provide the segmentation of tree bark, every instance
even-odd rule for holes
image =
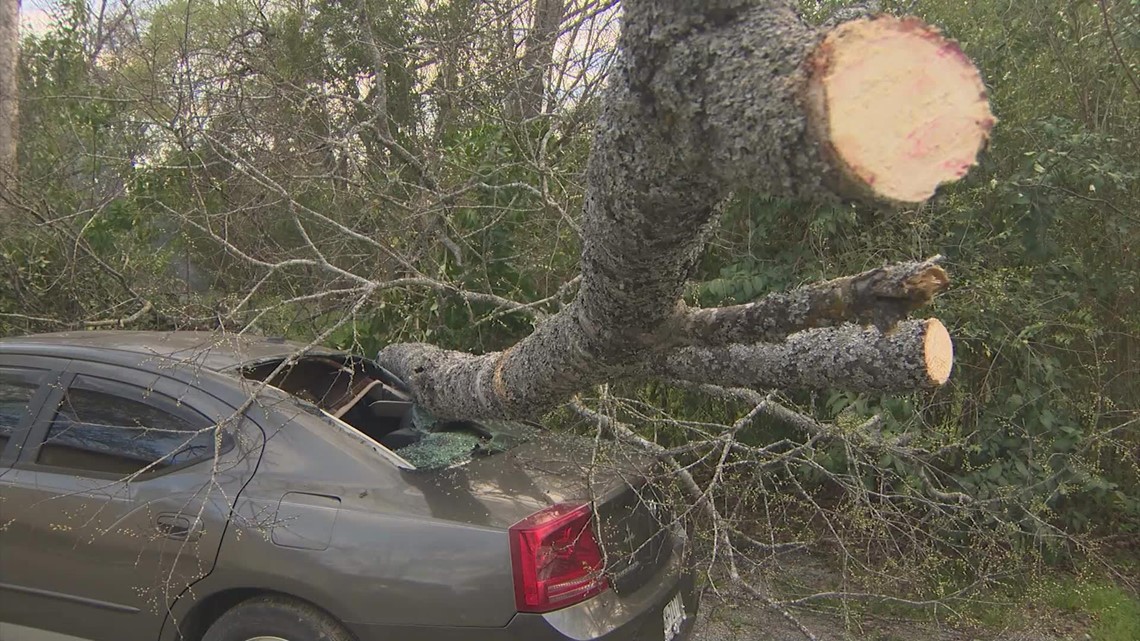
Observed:
[[[17,172],[17,149],[19,129],[18,79],[19,71],[18,65],[20,0],[0,0],[0,223],[7,223],[15,217],[8,202],[13,196]]]
[[[638,372],[658,376],[687,367],[696,376],[712,354],[683,351],[687,345],[773,338],[806,328],[852,320],[890,325],[945,286],[945,273],[935,267],[896,267],[875,277],[863,275],[766,305],[727,312],[742,323],[719,324],[717,312],[687,310],[679,301],[713,225],[716,205],[733,189],[744,186],[773,195],[820,200],[855,194],[890,201],[925,198],[937,185],[961,175],[962,149],[972,144],[975,155],[993,125],[976,71],[951,42],[913,20],[879,19],[848,23],[825,35],[803,23],[785,3],[754,0],[627,0],[619,57],[596,129],[582,214],[581,286],[575,301],[507,351],[477,356],[416,344],[392,345],[379,353],[381,363],[408,382],[416,399],[438,415],[471,417],[538,416],[587,386]],[[743,376],[735,385],[779,381],[780,387],[815,386],[823,381],[812,368],[793,376],[785,361],[798,353],[804,342],[850,351],[853,361],[826,380],[830,386],[872,388],[926,387],[914,366],[926,354],[912,329],[886,340],[880,332],[817,330],[777,359],[772,346],[723,350],[725,373],[760,364],[780,366],[770,377]],[[930,109],[935,120],[906,129],[890,125],[860,134],[849,122],[870,106],[906,113],[908,124],[920,121],[911,108]],[[927,61],[939,74],[900,78],[897,57]],[[854,64],[852,47],[870,49],[881,74]],[[902,379],[883,370],[877,379],[860,373],[865,369],[904,367]],[[925,96],[932,91],[959,111],[931,107]],[[769,323],[758,318],[784,308],[790,318]],[[845,84],[851,75],[864,86],[863,94]],[[890,152],[877,153],[870,136]]]

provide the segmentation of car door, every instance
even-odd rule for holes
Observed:
[[[20,455],[1,481],[9,524],[4,536],[2,612],[8,623],[6,641],[20,630],[31,639],[38,630],[98,641],[156,639],[170,603],[190,585],[211,571],[229,518],[232,503],[255,469],[262,442],[242,436],[233,409],[190,385],[162,375],[106,365],[73,361],[61,389],[50,395],[29,428]]]
[[[0,354],[0,641],[19,638],[9,622],[14,619],[19,600],[13,592],[12,575],[8,570],[10,563],[16,561],[11,543],[14,516],[17,511],[12,504],[11,482],[16,477],[11,465],[18,459],[29,430],[45,400],[55,395],[61,384],[62,370],[68,364],[67,360]]]

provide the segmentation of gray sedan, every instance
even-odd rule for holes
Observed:
[[[698,603],[683,556],[686,538],[645,476],[653,467],[630,453],[519,423],[438,420],[413,404],[400,381],[368,359],[269,339],[203,333],[81,332],[0,340],[0,640],[303,641],[585,639],[675,641],[688,637]]]

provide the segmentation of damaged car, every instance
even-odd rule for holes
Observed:
[[[686,535],[654,483],[652,461],[604,441],[548,432],[534,423],[437,419],[414,403],[403,383],[368,358],[281,340],[213,333],[94,331],[0,339],[0,639],[147,640],[169,641],[578,640],[678,641],[689,636],[698,600],[685,555]]]

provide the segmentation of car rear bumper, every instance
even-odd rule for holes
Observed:
[[[468,628],[421,626],[380,626],[348,624],[358,641],[387,641],[394,638],[411,641],[665,641],[664,611],[667,604],[679,594],[682,600],[685,614],[680,630],[670,641],[684,641],[690,637],[699,604],[692,572],[679,548],[667,564],[646,584],[634,592],[620,596],[609,590],[585,602],[546,614],[516,614],[507,626],[500,628]]]
[[[504,630],[510,634],[505,639],[544,641],[665,641],[664,608],[679,593],[684,606],[685,616],[680,630],[670,641],[682,641],[688,638],[696,618],[698,603],[692,573],[686,569],[682,570],[679,561],[668,579],[655,580],[633,594],[617,596],[611,590],[581,604],[546,614],[518,614]]]

